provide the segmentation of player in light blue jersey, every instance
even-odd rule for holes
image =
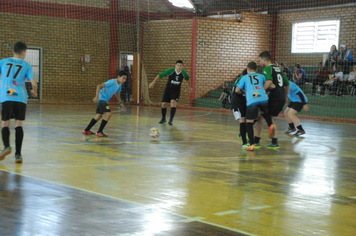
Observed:
[[[244,89],[246,96],[246,106],[247,104],[246,113],[246,120],[247,122],[246,127],[249,139],[250,146],[245,145],[241,148],[252,151],[255,149],[253,123],[254,125],[254,120],[258,118],[259,110],[263,117],[264,117],[272,129],[272,125],[273,126],[271,117],[268,112],[268,96],[264,88],[266,79],[264,75],[256,73],[257,68],[257,64],[252,61],[247,64],[247,72],[249,73],[240,79],[236,86],[235,93],[241,93],[241,90]]]
[[[102,137],[107,137],[107,135],[103,133],[103,130],[112,115],[110,108],[108,105],[108,102],[114,94],[118,100],[120,105],[124,112],[126,112],[126,108],[121,100],[120,95],[122,85],[126,80],[127,76],[124,71],[120,71],[117,78],[109,80],[107,82],[100,84],[96,88],[96,95],[93,100],[97,105],[96,115],[90,122],[85,130],[83,130],[83,134],[88,135],[95,134],[89,130],[102,118],[103,114],[105,114],[98,131],[95,136]]]
[[[10,145],[10,131],[9,127],[11,118],[15,118],[15,143],[16,147],[15,158],[15,163],[22,163],[23,159],[21,153],[22,145],[24,134],[22,126],[24,119],[25,121],[26,107],[28,96],[25,84],[26,80],[30,81],[32,85],[31,95],[37,98],[37,83],[34,77],[30,64],[25,61],[27,47],[25,43],[21,42],[16,42],[13,47],[13,53],[14,57],[0,60],[1,88],[1,98],[2,108],[1,112],[2,118],[2,137],[4,148],[0,154],[0,161],[4,159],[9,154],[12,152]]]
[[[304,93],[303,92],[295,83],[291,82],[289,82],[290,84],[290,88],[288,96],[291,102],[290,102],[288,106],[285,110],[284,113],[285,117],[288,122],[289,126],[287,131],[284,133],[291,133],[296,131],[295,125],[296,125],[298,130],[297,131],[294,135],[299,136],[305,134],[305,132],[297,116],[296,117],[296,113],[301,111],[303,109],[302,108],[306,111],[310,110],[307,104],[308,100]]]

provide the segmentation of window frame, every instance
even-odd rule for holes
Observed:
[[[294,25],[297,23],[316,22],[325,21],[339,21],[338,24],[338,32],[337,43],[334,44],[338,47],[338,45],[340,41],[340,36],[341,22],[341,18],[327,18],[325,19],[313,19],[298,21],[292,21],[291,24],[291,46],[290,53],[293,54],[322,54],[329,53],[329,50],[328,50],[324,52],[293,52],[293,41]]]

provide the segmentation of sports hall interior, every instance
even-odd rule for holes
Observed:
[[[311,78],[319,62],[325,60],[325,53],[291,53],[293,23],[307,21],[340,20],[338,42],[347,46],[356,56],[356,3],[350,0],[314,1],[240,1],[190,0],[195,7],[194,11],[177,7],[167,0],[0,0],[0,59],[12,56],[12,44],[17,41],[24,41],[31,49],[39,51],[38,72],[38,98],[30,98],[24,123],[23,164],[15,164],[12,154],[0,163],[0,235],[239,235],[356,235],[356,149],[354,145],[356,138],[356,102],[349,86],[342,97],[311,95],[309,85],[304,86],[311,110],[298,114],[307,133],[302,138],[283,133],[288,125],[282,114],[276,120],[280,150],[261,149],[251,152],[241,150],[241,140],[237,137],[239,127],[230,110],[221,108],[218,98],[222,92],[221,85],[225,82],[232,83],[251,60],[259,62],[259,53],[270,50],[273,61],[284,62],[293,70],[294,64],[299,63],[308,70]],[[113,78],[128,62],[128,55],[133,55],[132,69],[133,79],[131,100],[125,103],[128,112],[120,111],[117,100],[111,99],[110,104],[113,115],[106,127],[107,138],[83,135],[82,131],[95,114],[96,106],[92,101],[97,85]],[[184,61],[184,69],[191,76],[192,92],[184,81],[173,126],[159,124],[161,99],[167,78],[159,80],[154,89],[149,90],[148,85],[158,73],[174,66],[179,59]],[[154,140],[148,135],[151,127],[160,128],[160,136]],[[269,142],[266,124],[262,134],[261,144],[265,146]],[[10,127],[12,144],[14,138],[13,120]]]

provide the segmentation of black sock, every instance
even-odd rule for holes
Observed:
[[[176,112],[176,107],[171,107],[170,114],[170,120],[172,121]]]
[[[293,129],[295,128],[293,121],[292,123],[288,123],[290,128]]]
[[[255,144],[254,137],[253,123],[248,123],[246,124],[247,134],[248,132],[249,141],[250,145]]]
[[[16,151],[15,155],[17,154],[21,155],[21,152],[23,140],[24,135],[23,128],[20,126],[19,126],[15,128],[15,137]]]
[[[277,144],[278,143],[278,139],[276,138],[272,138],[272,144]]]
[[[256,136],[253,138],[255,139],[255,143],[259,143],[261,138]]]
[[[9,142],[10,142],[9,140],[10,136],[10,132],[9,127],[3,127],[2,130],[2,137],[3,143],[5,148],[10,146]]]
[[[167,108],[161,108],[162,118],[163,119],[167,118],[166,117]]]
[[[240,134],[242,139],[243,145],[246,144],[247,144],[246,133],[247,132],[246,127],[246,123],[240,123]]]
[[[302,128],[302,125],[300,125],[296,127],[298,128],[296,129],[303,131],[305,130]]]
[[[273,124],[272,121],[271,115],[267,114],[262,114],[262,117],[266,120],[268,127],[269,127]]]
[[[108,122],[109,121],[107,121],[103,119],[101,123],[100,127],[98,131],[98,133],[101,132],[103,132],[104,127],[105,127]]]
[[[86,131],[90,131],[90,129],[97,123],[97,119],[96,121],[93,117],[89,124],[85,130]]]

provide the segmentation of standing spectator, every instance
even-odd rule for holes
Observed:
[[[10,140],[10,119],[15,117],[15,145],[16,149],[15,156],[15,163],[22,163],[23,159],[22,158],[21,152],[24,135],[22,126],[25,119],[28,94],[25,85],[25,80],[30,80],[32,87],[31,94],[33,97],[37,97],[37,83],[34,77],[31,65],[23,59],[26,57],[27,45],[22,42],[16,42],[13,47],[13,57],[0,60],[1,88],[1,101],[2,105],[1,109],[2,123],[1,121],[2,131],[2,137],[4,148],[0,154],[0,161],[2,160],[11,153]]]
[[[333,72],[334,72],[331,78],[324,83],[320,95],[324,95],[327,86],[330,92],[329,95],[334,95],[337,89],[337,86],[340,85],[343,80],[343,73],[341,70],[339,65],[335,64],[333,67]],[[341,93],[342,95],[342,90]]]
[[[125,74],[126,72],[127,77],[126,82],[124,84],[126,85],[125,96],[124,100],[125,102],[129,102],[131,101],[132,87],[132,73],[130,71],[129,66],[126,66],[124,69]]]
[[[323,62],[319,62],[318,67],[319,65],[319,67],[314,73],[315,78],[312,85],[312,95],[315,95],[316,93],[316,85],[323,86],[324,82],[329,79],[329,75],[333,74],[332,73],[332,72],[327,66],[327,64],[326,63],[323,67]]]
[[[303,83],[304,85],[307,79],[308,79],[307,76],[306,72],[302,69],[301,64],[297,63],[295,66],[295,69],[293,75],[293,82],[299,86],[303,85]]]
[[[287,66],[286,63],[282,62],[279,66],[285,74],[289,80],[290,81],[292,81],[293,77],[293,75],[291,71]]]
[[[190,77],[187,72],[183,70],[183,60],[177,60],[176,63],[175,68],[171,68],[164,71],[157,75],[153,81],[149,85],[149,89],[153,89],[157,80],[166,76],[168,76],[168,80],[163,94],[161,110],[162,118],[159,122],[160,125],[166,122],[166,117],[167,107],[170,102],[171,107],[169,125],[173,125],[173,119],[176,111],[176,107],[180,97],[181,85],[184,79],[188,81],[190,90],[191,91]]]
[[[345,74],[348,74],[349,72],[349,66],[352,66],[354,62],[354,60],[351,52],[349,48],[348,50],[345,45],[341,45],[340,48],[340,54],[338,58],[338,64],[342,65],[344,70],[343,70]]]
[[[326,66],[328,66],[330,68],[334,67],[333,66],[337,61],[340,53],[337,49],[336,45],[332,45],[330,49],[330,52],[329,52],[327,61],[325,62]]]

